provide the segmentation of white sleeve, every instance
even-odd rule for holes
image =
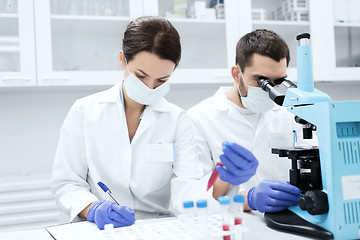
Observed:
[[[208,174],[212,172],[215,165],[212,154],[211,149],[208,143],[206,136],[197,116],[190,111],[188,111],[188,114],[191,124],[195,137],[196,143],[198,147],[200,152],[198,153],[200,154],[199,158],[199,162],[205,174]]]
[[[180,117],[175,138],[176,160],[174,164],[173,177],[171,183],[171,210],[178,214],[182,212],[183,206],[183,201],[191,200],[195,202],[201,199],[206,199],[208,202],[209,208],[217,208],[218,203],[212,196],[212,190],[206,191],[208,179],[210,175],[205,175],[203,170],[199,162],[199,150],[191,127],[189,117],[183,112]]]
[[[88,168],[85,150],[85,145],[83,129],[84,121],[83,117],[79,109],[77,102],[74,103],[68,114],[61,129],[59,141],[54,162],[51,183],[52,191],[55,195],[58,207],[62,211],[70,215],[70,221],[73,221],[82,210],[92,202],[96,201],[99,199],[90,192],[90,187],[86,180],[88,172]]]

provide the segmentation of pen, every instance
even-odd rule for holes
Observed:
[[[102,182],[98,182],[98,184],[102,190],[106,193],[108,193],[110,197],[111,197],[113,201],[119,205],[120,205],[118,201],[113,197],[111,192],[109,188],[103,183]]]
[[[222,162],[218,162],[215,166],[215,167],[212,174],[211,175],[208,181],[207,190],[208,191],[214,184],[219,174],[219,173],[216,168],[216,166],[221,165],[219,166],[223,166],[223,163]]]

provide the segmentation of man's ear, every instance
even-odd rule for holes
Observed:
[[[123,51],[120,51],[119,55],[119,59],[120,65],[122,69],[125,69],[126,65],[126,63],[125,56]]]
[[[235,82],[235,83],[240,84],[240,70],[239,66],[235,65],[236,66],[232,66],[231,70],[231,74]]]

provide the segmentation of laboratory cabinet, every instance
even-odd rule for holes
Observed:
[[[122,47],[122,35],[130,20],[143,15],[155,15],[168,18],[180,33],[182,45],[182,59],[171,80],[175,84],[210,83],[231,83],[230,68],[235,63],[235,51],[236,43],[242,35],[255,29],[264,28],[272,30],[282,36],[289,45],[291,56],[288,72],[288,79],[296,80],[296,35],[303,32],[310,32],[313,57],[313,71],[315,81],[359,80],[360,72],[360,23],[358,15],[360,0],[240,0],[198,0],[179,1],[172,0],[0,0],[0,86],[37,86],[112,85],[121,80],[123,75],[118,59],[118,54]],[[15,5],[8,9],[9,2]]]
[[[0,86],[36,86],[36,70],[35,47],[35,34],[33,20],[34,18],[33,5],[32,1],[26,0],[0,0]]]

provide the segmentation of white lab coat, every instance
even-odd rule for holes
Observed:
[[[183,110],[163,99],[156,104],[147,107],[144,111],[142,119],[133,139],[130,145],[125,114],[119,91],[121,85],[118,84],[108,90],[77,100],[69,112],[62,127],[53,168],[52,189],[56,196],[58,207],[70,215],[70,221],[74,221],[81,210],[94,201],[101,200],[111,200],[111,198],[98,187],[98,181],[102,181],[108,186],[119,203],[135,210],[136,219],[155,217],[161,214],[171,214],[173,210],[181,211],[183,200],[195,200],[199,195],[193,194],[206,189],[206,181],[199,181],[203,176],[203,172],[199,165],[197,149],[189,118]],[[175,143],[175,162],[152,162],[153,159],[147,159],[145,147],[149,144],[164,144],[167,143]]]
[[[314,140],[302,140],[302,126],[294,121],[294,115],[288,112],[285,108],[277,106],[270,110],[262,114],[257,114],[250,116],[250,111],[246,109],[241,108],[228,100],[225,93],[230,88],[222,87],[211,97],[206,99],[187,111],[192,120],[196,137],[200,145],[201,151],[203,152],[201,160],[202,165],[206,173],[210,172],[215,164],[219,161],[219,157],[222,153],[222,141],[234,142],[250,150],[259,161],[259,165],[255,175],[247,182],[240,186],[241,189],[246,189],[258,185],[263,179],[289,181],[289,170],[291,166],[291,161],[287,158],[281,158],[271,153],[271,147],[293,147],[293,130],[297,130],[297,145],[310,146],[314,144]],[[258,120],[257,124],[249,122],[249,119]]]

